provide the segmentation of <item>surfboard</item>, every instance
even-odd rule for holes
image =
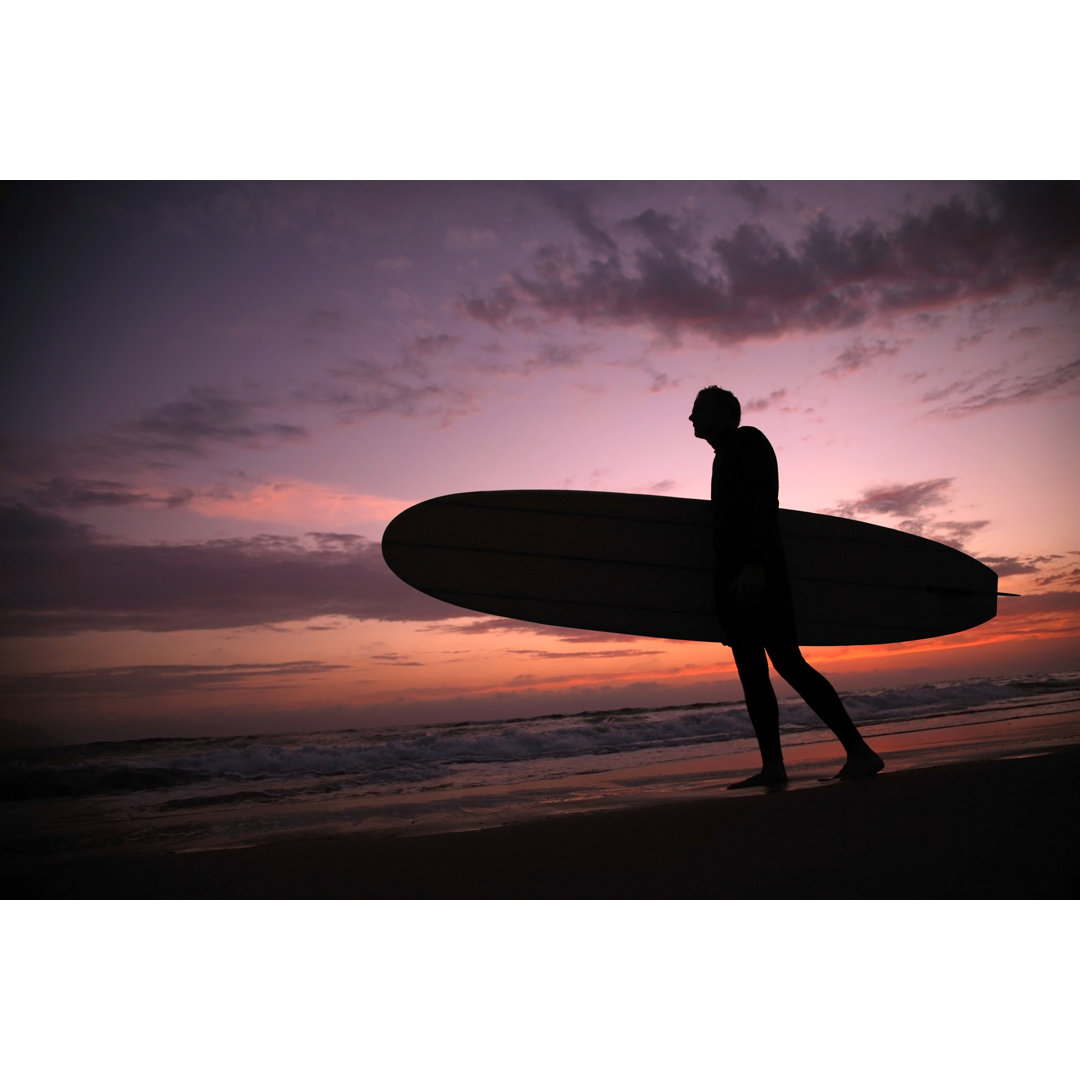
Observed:
[[[638,494],[569,490],[510,490],[451,494],[416,504],[391,520],[382,539],[383,560],[400,579],[431,596],[474,611],[547,625],[680,640],[721,641],[725,635],[713,607],[712,511],[708,501]],[[908,641],[956,633],[994,618],[997,607],[997,574],[978,560],[945,544],[881,526],[838,517],[781,508],[780,528],[791,574],[800,644],[807,645],[856,645]]]

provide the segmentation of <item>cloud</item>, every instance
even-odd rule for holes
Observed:
[[[414,264],[410,259],[404,256],[395,256],[379,259],[375,264],[375,269],[381,273],[393,275],[404,273],[412,269]]]
[[[756,213],[760,213],[767,208],[777,206],[778,201],[764,184],[759,181],[751,181],[744,180],[731,182],[729,188],[733,195],[747,202]]]
[[[418,317],[424,313],[424,304],[420,296],[415,292],[399,287],[394,287],[389,289],[383,294],[382,307],[386,310],[401,316],[413,315]]]
[[[831,512],[847,517],[870,514],[900,517],[912,517],[924,513],[928,508],[944,505],[948,500],[948,493],[954,478],[940,478],[916,483],[884,485],[867,489],[856,499],[841,503]]]
[[[563,193],[552,202],[573,220],[585,244],[549,244],[535,251],[530,262],[484,295],[461,298],[463,312],[496,328],[527,325],[536,318],[605,326],[646,325],[669,337],[691,332],[723,345],[795,332],[843,330],[967,301],[988,300],[1024,287],[1041,297],[1053,297],[1080,284],[1080,183],[1021,183],[986,185],[973,203],[957,197],[925,212],[909,214],[890,227],[870,221],[842,230],[823,214],[816,217],[792,246],[779,241],[761,223],[744,223],[727,236],[704,237],[697,226],[650,210],[634,219],[629,252],[620,247],[597,222],[584,195]]]
[[[529,650],[516,649],[507,651],[512,654],[529,656],[535,659],[560,661],[590,659],[601,659],[605,660],[656,655],[662,655],[662,650],[646,650],[631,648],[621,649],[557,651],[535,649]]]
[[[188,487],[173,490],[141,487],[111,480],[58,475],[22,484],[20,491],[26,502],[39,509],[76,512],[104,508],[111,509],[133,507],[174,509],[180,508],[205,517],[264,522],[289,522],[302,521],[332,523],[337,527],[389,520],[409,505],[406,501],[285,477],[257,480],[240,473],[230,477],[231,487],[223,483],[201,490]]]
[[[996,572],[1000,578],[1025,575],[1039,572],[1045,563],[1055,561],[1060,557],[1054,556],[1028,557],[1022,559],[1015,556],[983,556],[982,560]],[[1061,575],[1057,575],[1041,580],[1037,583],[1043,585],[1060,579]]]
[[[284,662],[217,665],[137,665],[31,674],[0,676],[0,693],[10,697],[129,697],[257,686],[261,689],[291,686],[311,676],[344,669],[347,665],[305,660]]]
[[[781,389],[770,392],[767,396],[749,400],[741,406],[744,414],[748,413],[761,412],[778,405],[787,397],[787,389]]]
[[[963,549],[970,538],[990,524],[988,520],[960,521],[939,518],[936,512],[950,503],[953,478],[940,478],[910,483],[881,485],[867,489],[856,499],[842,502],[826,512],[849,518],[893,518],[892,527]]]
[[[637,215],[626,223],[641,235],[659,252],[669,259],[676,259],[681,252],[695,252],[699,246],[698,236],[699,225],[696,219],[687,217],[679,219],[670,214],[662,213],[649,209]]]
[[[410,504],[406,501],[359,493],[291,478],[280,478],[275,480],[256,483],[244,490],[191,493],[184,503],[186,510],[208,517],[218,517],[249,521],[276,522],[314,521],[331,522],[388,521]]]
[[[532,348],[523,356],[515,353],[513,358],[495,341],[483,349],[482,357],[468,361],[469,369],[488,375],[529,377],[555,370],[568,370],[582,367],[588,356],[598,351],[598,346],[586,343],[571,343],[543,342]]]
[[[562,641],[586,644],[597,644],[605,642],[616,642],[625,643],[636,639],[627,635],[530,623],[508,618],[494,617],[486,617],[479,619],[474,619],[470,624],[454,626],[454,633],[472,635],[511,632],[553,637]]]
[[[33,503],[40,507],[58,509],[81,510],[105,507],[112,508],[135,506],[156,506],[170,508],[186,505],[195,497],[190,488],[167,493],[156,493],[137,489],[125,483],[101,479],[93,479],[70,476],[54,476],[46,480],[35,481],[24,491]]]
[[[565,370],[582,366],[585,357],[598,350],[596,345],[579,345],[547,343],[542,345],[525,361],[524,370],[526,374],[556,370]]]
[[[1056,629],[1056,633],[1072,637],[1076,635],[1077,617],[1080,612],[1080,590],[1059,590],[1010,598],[1007,608],[1003,608],[998,617],[1009,616],[1019,619],[1027,619],[1032,616],[1041,615],[1067,616],[1060,620]],[[1054,627],[1032,621],[1028,632],[1055,632]]]
[[[449,252],[474,252],[492,250],[498,247],[500,243],[498,234],[493,230],[488,228],[468,227],[454,225],[448,227],[444,235],[443,246]]]
[[[1072,562],[1060,569],[1036,578],[1035,584],[1042,588],[1052,585],[1071,585],[1080,588],[1080,565],[1075,558],[1080,552],[1069,552],[1073,558]],[[1067,556],[1053,556],[1040,560],[1034,560],[1040,563],[1040,570],[1043,563],[1053,563],[1063,561]]]
[[[523,354],[511,356],[496,342],[476,352],[463,353],[464,338],[444,332],[415,336],[401,346],[395,359],[386,361],[369,357],[345,359],[329,370],[330,380],[310,383],[295,394],[296,403],[330,406],[340,422],[349,423],[384,414],[402,417],[437,417],[444,423],[480,411],[482,394],[470,381],[470,375],[501,375],[526,377],[581,367],[599,347],[595,344],[542,341]]]
[[[642,370],[650,378],[649,392],[655,394],[678,388],[686,380],[687,376],[673,377],[665,372],[656,370],[648,366],[644,366]]]
[[[403,351],[409,362],[415,365],[421,364],[428,359],[437,358],[455,349],[462,341],[461,337],[444,333],[426,335],[417,335],[413,340]]]
[[[432,375],[431,361],[448,355],[462,340],[450,334],[417,335],[401,348],[397,357],[387,361],[366,357],[345,359],[329,370],[329,379],[310,383],[296,392],[295,399],[300,404],[316,404],[331,407],[340,422],[350,423],[373,416],[386,414],[403,417],[434,416],[447,423],[453,418],[475,413],[480,407],[470,388]]]
[[[224,444],[255,449],[308,439],[308,432],[298,425],[257,419],[262,403],[241,400],[211,387],[192,387],[182,399],[160,405],[146,412],[136,421],[115,427],[111,432],[91,444],[99,450],[116,454],[144,453],[197,456],[205,454],[209,445]]]
[[[1033,340],[1039,338],[1045,333],[1047,328],[1042,326],[1025,326],[1018,329],[1009,335],[1009,340]]]
[[[17,491],[35,505],[66,509],[102,507],[151,506],[174,507],[186,504],[194,495],[193,490],[148,483],[144,477],[200,460],[225,447],[259,451],[308,440],[310,431],[301,425],[262,416],[269,409],[306,404],[301,395],[284,396],[267,394],[250,400],[210,387],[191,387],[183,397],[146,410],[134,420],[112,424],[96,434],[55,440],[16,433],[6,438],[0,476],[7,492]],[[142,479],[123,483],[117,476],[135,474]]]
[[[337,309],[316,309],[308,314],[302,322],[301,325],[304,330],[341,334],[347,330],[347,322],[343,312]]]
[[[391,222],[410,219],[418,209],[438,197],[439,187],[423,182],[259,182],[212,182],[188,185],[149,183],[137,185],[99,185],[114,203],[113,213],[133,216],[161,235],[189,237],[204,242],[230,236],[255,240],[266,238],[294,241],[319,254],[329,251],[352,253],[358,239],[383,234],[392,228]]]
[[[994,333],[994,328],[990,327],[985,327],[973,331],[971,334],[958,337],[956,341],[956,350],[959,352],[965,351],[966,349],[980,345],[985,339]]]
[[[1007,375],[1001,367],[926,393],[920,399],[924,404],[957,399],[928,411],[929,416],[945,418],[960,418],[999,407],[1023,404],[1053,394],[1080,395],[1080,357],[1055,368],[1030,375]]]
[[[382,562],[380,545],[349,533],[309,533],[302,541],[274,535],[181,544],[129,544],[104,541],[88,527],[26,506],[0,506],[0,636],[62,635],[87,630],[140,630],[158,632],[264,625],[338,615],[356,619],[431,621],[459,617],[460,611],[423,595],[397,579]]]
[[[913,523],[923,528],[922,534],[946,544],[963,550],[967,549],[969,540],[988,526],[991,522],[986,519],[970,521],[958,521],[944,520],[926,523],[918,522]]]
[[[592,250],[612,254],[616,249],[616,244],[612,237],[599,224],[590,200],[588,191],[583,187],[571,187],[564,184],[551,183],[539,185],[539,190],[546,202],[571,224]]]
[[[867,367],[877,358],[896,356],[908,341],[889,341],[880,338],[868,343],[858,338],[837,356],[835,363],[822,372],[825,376],[838,377],[847,375]]]

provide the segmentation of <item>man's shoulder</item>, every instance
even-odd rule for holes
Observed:
[[[740,442],[748,445],[757,444],[771,445],[767,437],[760,429],[750,426],[740,426],[736,431],[736,436]]]
[[[748,462],[769,463],[770,465],[776,461],[776,453],[768,437],[761,431],[753,426],[739,427],[736,431],[735,452],[743,460]]]

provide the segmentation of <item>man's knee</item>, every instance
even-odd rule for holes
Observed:
[[[769,658],[778,675],[789,682],[791,677],[798,678],[809,673],[816,675],[815,671],[802,655],[797,644],[784,643],[767,647]]]

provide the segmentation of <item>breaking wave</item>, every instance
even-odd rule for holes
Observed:
[[[281,797],[293,781],[334,778],[355,785],[413,784],[450,776],[472,765],[507,765],[667,750],[748,737],[751,731],[742,703],[730,702],[648,709],[626,709],[463,724],[326,732],[313,734],[191,739],[155,739],[7,752],[0,756],[0,800],[56,799],[176,791],[168,806],[204,806]],[[845,703],[858,724],[970,713],[1045,694],[1080,693],[1080,673],[1069,672],[1052,675],[951,681],[844,694]],[[799,700],[781,702],[781,729],[789,733],[809,729],[820,723]],[[260,790],[245,789],[251,783],[262,783]]]

